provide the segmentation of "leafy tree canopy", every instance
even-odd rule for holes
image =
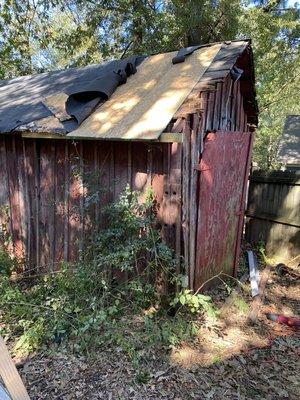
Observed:
[[[299,4],[284,0],[107,0],[0,0],[0,78],[8,78],[26,74],[99,62],[107,59],[123,57],[130,54],[148,54],[171,50],[184,46],[245,37],[252,37],[256,64],[257,89],[260,111],[260,125],[257,135],[255,157],[260,166],[269,168],[276,166],[276,154],[284,120],[286,115],[300,112],[299,77],[299,34],[300,30],[299,17]]]

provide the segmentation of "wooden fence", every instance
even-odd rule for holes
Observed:
[[[296,259],[299,264],[300,246],[300,171],[289,172],[287,171],[254,171],[250,178],[248,201],[248,205],[246,214],[248,218],[246,226],[246,240],[255,246],[261,242],[265,242],[267,255],[279,260],[284,261]]]

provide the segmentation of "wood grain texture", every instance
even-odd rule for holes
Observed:
[[[202,121],[200,115],[194,114],[193,116],[191,129],[191,153],[190,176],[190,196],[189,203],[190,225],[189,248],[189,252],[190,284],[190,288],[192,288],[194,279],[196,264],[195,260],[196,256],[196,238],[197,230],[198,212],[198,208],[194,206],[198,201],[198,179],[199,173],[198,169],[199,161],[199,156],[201,152]]]
[[[190,117],[188,117],[186,121],[185,127],[183,135],[183,147],[182,170],[182,221],[183,239],[183,243],[184,251],[183,249],[184,259],[184,275],[189,275],[189,279],[190,285],[194,280],[194,270],[190,268],[190,206],[190,176],[191,154],[191,132]]]
[[[74,131],[66,136],[74,138],[92,138],[134,140],[157,140],[173,116],[209,66],[222,46],[217,44],[210,47],[201,48],[186,58],[185,62],[173,65],[172,60],[176,52],[155,55],[147,58],[138,69],[136,74],[128,78],[126,85],[118,87],[110,99],[104,103]]]
[[[11,139],[6,141],[6,146],[7,154],[6,158],[7,162],[8,182],[8,188],[10,203],[11,232],[14,250],[14,254],[16,258],[21,262],[24,258],[24,250],[22,236],[22,222],[20,208],[19,190],[18,173],[18,160],[16,142],[16,138],[12,137]]]
[[[0,336],[0,355],[1,353],[0,362],[0,374],[6,387],[10,394],[13,400],[30,400],[29,396],[17,370],[13,362],[5,344],[4,340]]]
[[[65,235],[65,226],[67,222],[68,216],[68,203],[65,197],[66,190],[68,187],[68,176],[66,176],[66,170],[68,162],[67,157],[66,148],[67,144],[66,141],[60,141],[56,143],[55,162],[55,173],[54,177],[55,181],[55,200],[54,204],[55,210],[55,219],[54,223],[55,235],[54,239],[55,241],[54,268],[55,270],[59,268],[60,262],[64,260],[64,244],[67,239]]]
[[[162,228],[162,235],[166,242],[172,246],[178,259],[185,254],[184,273],[190,274],[191,288],[195,271],[195,235],[206,216],[206,210],[196,206],[204,205],[207,200],[204,195],[200,200],[198,188],[199,180],[198,160],[203,154],[203,141],[208,131],[213,131],[224,125],[224,133],[233,127],[244,127],[246,119],[239,81],[233,85],[233,91],[229,93],[231,78],[229,74],[221,81],[198,87],[199,102],[201,113],[168,121],[165,132],[168,136],[168,142],[155,141],[151,142],[133,141],[86,140],[78,141],[76,145],[69,139],[52,140],[48,139],[26,139],[18,135],[5,135],[0,138],[0,164],[4,168],[0,170],[1,202],[9,205],[10,228],[15,254],[25,258],[29,268],[38,268],[44,272],[58,268],[61,261],[76,261],[80,253],[99,230],[107,225],[107,217],[103,212],[106,205],[117,199],[128,182],[133,190],[138,190],[143,194],[148,187],[152,186],[157,205],[158,218]],[[227,162],[224,157],[223,165],[218,166],[220,175]],[[88,196],[94,196],[93,202],[87,206]],[[241,161],[241,169],[246,162],[246,157]],[[203,235],[203,242],[207,243],[206,235]],[[88,183],[92,177],[92,189]],[[176,268],[182,272],[179,262]],[[229,179],[227,170],[224,179]],[[222,153],[222,142],[218,150]]]
[[[286,262],[300,254],[300,185],[299,174],[286,171],[271,171],[268,173],[261,173],[255,170],[250,178],[248,202],[246,215],[248,219],[246,226],[246,239],[254,245],[263,242],[266,244],[266,249],[268,256],[272,257],[281,262]]]
[[[200,165],[199,199],[198,208],[199,216],[197,230],[197,247],[194,289],[196,290],[205,282],[222,271],[233,276],[237,259],[236,255],[240,242],[242,209],[243,205],[246,171],[248,167],[247,162],[249,151],[249,143],[251,136],[242,132],[234,132],[218,131],[214,133],[209,133],[206,137]]]
[[[8,181],[7,162],[5,136],[0,137],[0,193],[0,243],[5,241],[6,237],[10,234],[11,230],[10,223],[11,220],[10,215]]]
[[[55,145],[53,141],[48,140],[40,144],[40,178],[39,182],[40,196],[40,219],[39,223],[40,235],[40,266],[44,269],[53,270],[54,254],[54,217],[55,219],[54,206],[54,162],[55,152],[54,154]]]

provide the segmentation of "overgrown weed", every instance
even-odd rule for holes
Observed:
[[[127,188],[118,202],[107,207],[104,211],[108,226],[100,231],[86,249],[81,261],[71,268],[68,264],[62,263],[58,273],[22,280],[11,280],[9,267],[0,259],[2,273],[0,279],[0,326],[1,334],[14,341],[14,353],[27,354],[37,350],[49,350],[49,346],[63,346],[73,351],[89,355],[103,346],[114,346],[124,353],[138,366],[147,351],[156,348],[169,348],[192,339],[197,330],[197,319],[190,314],[196,315],[200,312],[212,313],[211,298],[199,294],[195,296],[185,288],[174,297],[165,293],[165,286],[178,287],[181,277],[175,274],[175,261],[172,251],[161,239],[156,219],[155,206],[151,192],[147,194],[145,201],[141,203],[138,198],[138,193],[132,192]],[[137,380],[143,383],[147,378],[147,373],[141,370]]]

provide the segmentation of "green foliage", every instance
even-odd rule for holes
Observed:
[[[18,353],[28,353],[52,344],[69,346],[75,351],[87,353],[105,343],[118,346],[138,365],[141,350],[152,346],[175,346],[184,340],[189,340],[195,332],[194,324],[182,309],[173,319],[168,316],[168,309],[163,308],[159,287],[154,280],[163,274],[165,278],[174,281],[175,265],[171,250],[163,243],[156,227],[155,209],[151,191],[141,204],[137,193],[131,191],[127,188],[118,201],[105,209],[103,217],[107,217],[107,227],[99,231],[94,241],[86,251],[81,261],[71,268],[68,264],[62,264],[60,271],[30,280],[24,279],[11,280],[8,275],[9,268],[5,269],[6,274],[0,276],[0,321],[2,333],[15,339],[14,351]],[[184,291],[188,300],[186,310],[210,312],[210,300],[207,296],[197,295],[194,300],[192,295]],[[143,380],[147,377],[142,373],[138,380]]]
[[[0,245],[0,276],[9,276],[15,267],[16,265],[15,261],[11,258],[7,251],[4,247]]]
[[[300,113],[300,95],[299,91],[300,79],[299,67],[300,63],[299,41],[300,25],[299,20],[300,14],[298,6],[288,8],[283,0],[274,2],[263,2],[263,6],[247,9],[241,19],[241,33],[252,38],[255,58],[257,89],[260,113],[260,122],[256,137],[254,159],[260,167],[265,169],[278,167],[277,156],[279,143],[282,133],[284,121],[287,115]],[[266,13],[266,3],[269,7]]]
[[[0,11],[0,29],[3,33],[3,39],[0,43],[0,53],[3,60],[1,73],[4,77],[63,67],[80,66],[107,59],[135,53],[144,54],[166,51],[183,46],[225,39],[233,39],[238,31],[238,17],[241,11],[240,1],[218,0],[214,1],[196,0],[183,1],[179,0],[117,0],[94,1],[70,0],[66,1],[52,0],[29,0],[25,2],[21,0],[2,0]]]
[[[236,1],[228,0],[207,1],[203,0],[146,0],[108,0],[102,1],[62,0],[0,0],[0,79],[31,73],[68,67],[81,66],[133,54],[149,54],[172,50],[189,45],[247,37],[252,38],[255,58],[258,100],[260,111],[260,124],[256,136],[254,159],[261,168],[273,168],[278,166],[276,159],[285,117],[290,114],[300,114],[299,83],[299,45],[300,17],[299,4],[290,7],[285,0]]]
[[[170,305],[175,306],[179,304],[184,307],[188,309],[192,313],[197,313],[205,311],[209,317],[216,317],[217,313],[213,306],[211,302],[211,297],[206,295],[200,294],[193,294],[191,290],[187,289],[184,289],[178,293],[172,301]]]
[[[237,310],[242,314],[247,314],[249,311],[249,306],[247,302],[241,297],[235,297],[234,300],[234,305]]]
[[[9,210],[8,206],[3,206],[3,204],[0,208],[0,217],[1,221],[0,228],[0,276],[9,276],[14,269],[16,268],[17,264],[15,260],[10,256],[8,249],[11,244],[11,238],[9,234]]]

